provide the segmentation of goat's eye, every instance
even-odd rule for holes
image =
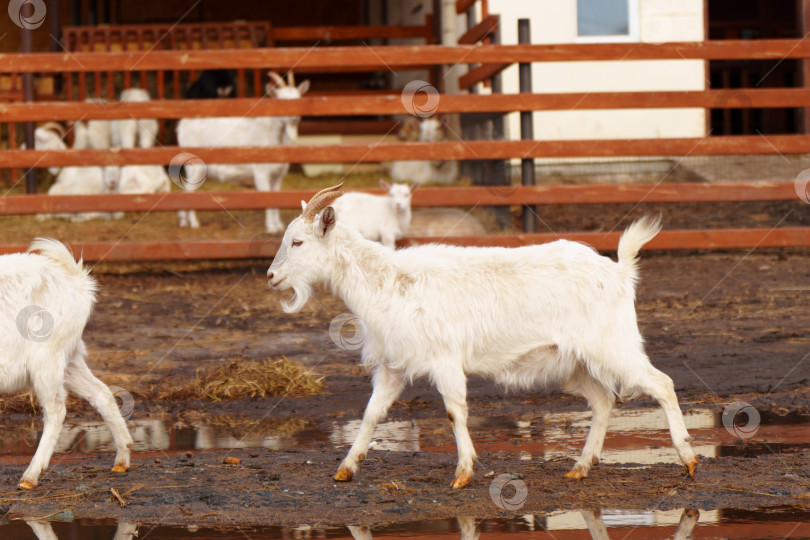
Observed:
[[[294,247],[302,245],[303,241],[299,240],[293,240],[292,242],[292,246]]]

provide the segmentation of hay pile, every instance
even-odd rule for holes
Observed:
[[[215,401],[230,400],[248,397],[291,396],[315,394],[323,389],[323,378],[315,374],[299,363],[284,358],[275,362],[267,361],[235,360],[203,376],[198,372],[196,380],[172,389],[160,397],[164,399],[178,400],[189,399],[207,399]]]

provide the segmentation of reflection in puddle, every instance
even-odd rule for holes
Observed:
[[[418,538],[476,540],[480,539],[524,538],[528,537],[557,540],[578,539],[608,540],[612,538],[669,538],[680,540],[691,538],[696,531],[701,536],[744,539],[761,538],[797,539],[810,537],[810,512],[790,508],[781,513],[760,511],[720,510],[698,512],[687,509],[668,511],[583,510],[554,512],[546,515],[526,515],[510,519],[489,519],[481,520],[465,517],[455,519],[402,523],[370,528],[364,526],[322,527],[303,525],[296,527],[245,527],[238,530],[215,529],[191,525],[182,527],[154,526],[79,520],[72,522],[13,521],[0,527],[0,538],[12,538],[22,540],[67,540],[93,538],[99,540],[130,540],[147,537],[151,540],[219,539],[243,537],[259,540],[290,538],[324,538],[364,540],[409,537]]]
[[[360,420],[314,424],[298,419],[239,420],[220,418],[189,425],[153,420],[129,420],[136,452],[165,452],[201,449],[264,448],[281,450],[323,448],[344,448],[351,445],[360,427]],[[478,452],[519,452],[528,459],[573,458],[581,452],[590,423],[590,412],[549,413],[525,421],[499,417],[472,417],[468,422]],[[707,457],[740,456],[752,457],[760,454],[794,452],[810,447],[810,417],[794,414],[783,416],[762,412],[762,422],[755,437],[741,441],[725,429],[719,412],[712,409],[694,409],[684,416],[686,424],[694,440],[695,451]],[[611,418],[602,458],[604,463],[679,463],[673,448],[661,409],[630,409],[615,411]],[[380,423],[374,433],[375,450],[457,452],[451,428],[445,419],[398,420]],[[114,445],[107,427],[101,422],[80,422],[65,425],[59,437],[55,452],[114,452]],[[0,430],[0,453],[9,456],[30,456],[34,452],[39,434],[30,422],[24,428]]]

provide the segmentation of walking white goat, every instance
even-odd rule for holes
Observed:
[[[388,191],[387,195],[378,196],[365,193],[348,193],[334,202],[334,208],[341,216],[341,223],[359,232],[364,237],[373,241],[378,241],[394,250],[396,241],[400,239],[407,234],[411,220],[411,195],[418,187],[418,183],[411,186],[395,183],[390,185],[381,179],[379,184]]]
[[[30,489],[36,486],[40,475],[48,466],[66,414],[65,402],[67,389],[86,400],[100,413],[111,432],[117,449],[113,472],[124,472],[129,468],[132,439],[110,389],[92,374],[85,362],[86,348],[81,336],[93,308],[97,286],[95,281],[63,244],[55,240],[38,238],[31,245],[27,253],[0,256],[0,313],[0,393],[6,394],[33,389],[44,414],[44,429],[37,449],[19,484],[19,488]]]
[[[325,282],[365,324],[367,333],[362,352],[363,363],[373,371],[373,389],[358,436],[334,478],[348,482],[365,456],[374,429],[410,379],[427,375],[441,393],[458,447],[459,459],[452,488],[467,486],[472,478],[475,453],[467,428],[466,377],[473,374],[491,378],[508,387],[529,388],[537,384],[560,384],[566,391],[584,396],[593,410],[592,425],[581,456],[566,477],[583,479],[598,461],[615,398],[647,394],[656,399],[666,414],[674,447],[691,477],[699,460],[692,449],[671,378],[652,366],[644,351],[634,308],[635,287],[638,277],[636,258],[640,248],[660,231],[659,221],[646,218],[632,224],[620,239],[617,263],[579,243],[561,240],[547,244],[517,248],[467,248],[439,245],[427,245],[392,251],[362,237],[342,224],[329,202],[342,195],[340,185],[317,193],[286,230],[278,253],[267,273],[268,283],[273,289],[294,291],[293,301],[281,304],[286,313],[298,312],[308,302],[314,285]]]
[[[291,144],[297,139],[300,117],[232,117],[183,119],[178,124],[177,131],[178,145],[182,147],[217,147],[272,146]],[[187,181],[183,183],[186,191],[193,191],[201,185],[207,175],[222,181],[239,181],[252,177],[257,191],[280,191],[282,180],[289,170],[289,163],[268,163],[223,165],[194,163],[185,165]],[[272,82],[266,86],[267,94],[277,99],[299,99],[310,88],[308,79],[296,87],[292,71],[288,75],[288,83],[277,73],[269,72]],[[265,224],[268,233],[277,233],[284,229],[278,209],[266,209]],[[199,222],[194,211],[179,211],[180,226],[199,227]]]

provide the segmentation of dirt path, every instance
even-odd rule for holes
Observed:
[[[371,452],[353,483],[335,485],[330,479],[343,455],[328,439],[300,451],[256,449],[137,455],[131,473],[118,477],[107,472],[112,455],[83,454],[54,464],[37,490],[27,494],[14,490],[27,458],[8,459],[0,471],[0,513],[37,517],[70,508],[77,517],[135,519],[141,522],[188,523],[208,520],[217,524],[377,523],[455,517],[460,513],[479,517],[511,514],[492,502],[487,472],[518,474],[528,490],[523,512],[570,508],[751,508],[806,504],[810,485],[810,453],[801,446],[748,458],[743,450],[738,457],[705,458],[695,479],[686,479],[678,466],[661,464],[643,468],[601,464],[586,481],[572,482],[562,478],[572,460],[520,459],[520,449],[481,453],[474,485],[458,492],[448,489],[455,462],[452,433],[447,430],[433,434],[435,451]],[[337,348],[328,335],[332,318],[346,310],[342,303],[323,293],[296,316],[281,313],[278,296],[266,287],[263,267],[221,271],[98,276],[102,289],[99,305],[86,332],[92,369],[108,384],[124,387],[135,399],[133,420],[158,419],[181,423],[193,418],[290,418],[305,422],[344,421],[359,419],[370,391],[369,377],[357,364],[359,352]],[[708,406],[719,413],[732,401],[744,400],[762,411],[805,417],[810,414],[809,368],[810,338],[810,251],[762,253],[644,254],[638,300],[639,319],[653,363],[672,377],[685,410]],[[283,356],[303,362],[325,376],[325,393],[314,396],[241,400],[234,402],[161,402],[157,396],[196,374],[235,359],[273,359]],[[539,419],[543,414],[585,411],[584,401],[557,393],[539,392],[504,395],[498,388],[476,378],[469,383],[471,416]],[[422,381],[409,388],[390,413],[391,421],[444,417],[438,394]],[[97,420],[88,407],[69,410],[69,421]],[[127,493],[125,509],[110,502],[110,486]],[[225,454],[242,457],[241,466],[222,465]],[[28,421],[24,412],[4,417],[4,423]],[[625,408],[652,406],[645,400],[621,405]]]

